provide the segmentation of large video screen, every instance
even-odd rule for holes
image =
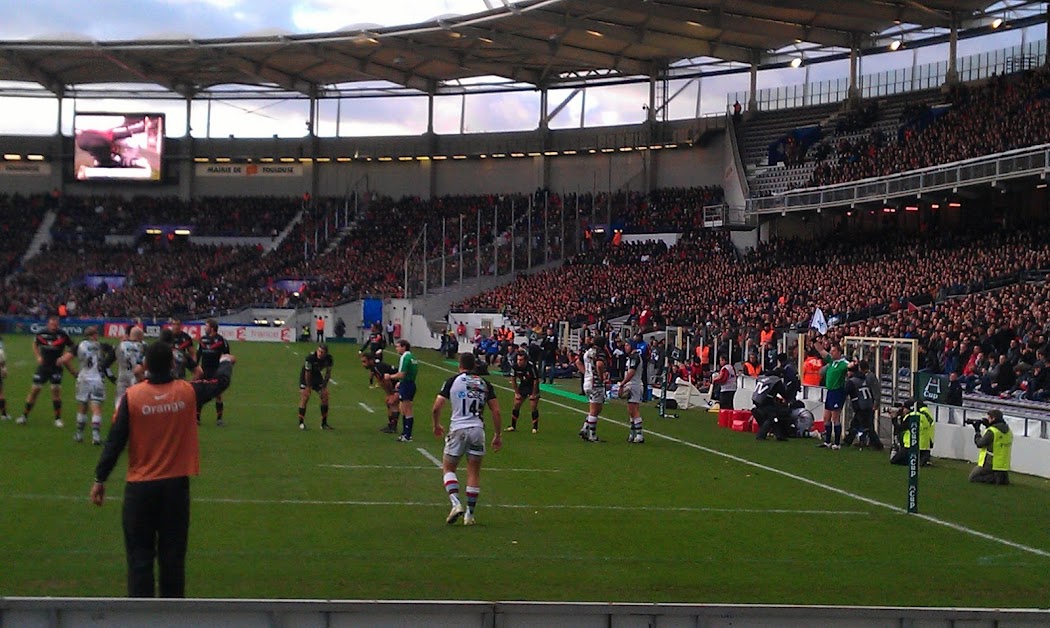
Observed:
[[[132,114],[78,113],[74,119],[75,148],[74,153],[74,171],[76,179],[82,181],[131,181],[160,182],[162,177],[164,127],[164,114]]]

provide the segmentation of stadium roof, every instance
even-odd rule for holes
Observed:
[[[331,86],[380,81],[422,92],[438,93],[447,82],[493,75],[521,85],[552,86],[596,71],[605,76],[650,76],[685,59],[707,58],[750,64],[782,60],[786,46],[842,50],[872,46],[887,29],[947,28],[954,19],[972,22],[988,10],[988,0],[655,0],[527,0],[481,13],[407,26],[315,34],[197,40],[71,41],[0,41],[0,80],[35,83],[56,94],[72,86],[100,84],[154,84],[186,96],[220,85],[247,85],[322,96]]]

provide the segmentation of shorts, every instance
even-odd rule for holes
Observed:
[[[217,366],[213,367],[202,367],[202,379],[208,380],[215,379],[215,375],[217,371]]]
[[[116,399],[119,400],[126,393],[129,388],[137,383],[134,377],[118,377],[116,384]]]
[[[416,383],[413,381],[407,381],[401,380],[397,389],[399,397],[401,401],[413,401],[416,393]]]
[[[299,387],[301,391],[309,388],[316,392],[321,392],[325,387],[323,381],[317,380],[313,380],[309,386],[307,384],[304,377],[300,377]]]
[[[104,383],[100,380],[85,380],[87,381],[78,380],[76,384],[75,400],[80,403],[84,403],[93,402],[100,403],[105,400],[105,388]]]
[[[528,398],[534,395],[538,397],[539,391],[535,384],[519,384],[518,391],[520,395],[524,398]]]
[[[844,389],[837,389],[835,390],[829,390],[828,389],[824,406],[825,410],[834,411],[840,410],[843,408],[845,399],[845,393]]]
[[[604,404],[606,400],[606,395],[604,387],[593,387],[589,389],[584,388],[584,393],[587,398],[589,403]]]
[[[53,385],[59,385],[62,383],[63,373],[62,368],[57,366],[50,367],[45,365],[39,365],[34,374],[32,379],[33,385],[42,385],[49,382]]]
[[[631,383],[626,386],[628,392],[628,396],[622,398],[629,403],[638,403],[642,402],[643,388],[640,383]]]
[[[444,455],[449,457],[459,459],[465,452],[468,456],[479,457],[485,456],[486,446],[486,435],[483,427],[475,426],[451,431],[446,436],[445,440]]]

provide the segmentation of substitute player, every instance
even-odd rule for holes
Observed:
[[[321,430],[328,430],[334,429],[328,424],[329,400],[328,386],[334,362],[325,343],[320,343],[315,351],[307,356],[301,369],[299,381],[300,393],[300,402],[298,411],[299,429],[306,430],[305,417],[307,404],[312,391],[316,391],[320,396]]]
[[[205,335],[201,338],[197,354],[199,361],[198,371],[202,378],[208,380],[214,379],[222,355],[231,353],[228,343],[218,332],[218,322],[214,319],[208,319],[205,323]],[[223,396],[220,394],[215,397],[216,418],[216,425],[221,428],[224,424],[223,416],[224,410]],[[200,419],[200,408],[198,408],[198,424]]]
[[[604,337],[591,338],[588,348],[577,360],[577,367],[583,374],[583,391],[589,402],[588,414],[579,433],[582,439],[591,442],[598,442],[598,438],[596,433],[599,416],[606,399],[605,381],[607,376],[604,348],[606,346]]]
[[[385,400],[388,416],[388,424],[379,431],[392,434],[397,433],[397,425],[399,417],[399,399],[394,382],[386,378],[387,375],[393,375],[397,371],[390,365],[377,360],[374,354],[368,353],[361,353],[360,357],[363,367],[370,372],[370,381],[378,381],[385,394]]]
[[[118,402],[130,387],[144,378],[144,360],[145,352],[144,333],[142,328],[135,326],[128,328],[125,338],[118,344],[116,352],[117,356],[118,372],[116,386],[116,398]]]
[[[643,377],[643,371],[640,354],[631,341],[626,341],[624,345],[625,357],[625,372],[619,388],[621,398],[627,400],[628,416],[630,423],[630,430],[628,442],[639,444],[644,442],[642,427],[642,418],[640,414],[640,403],[644,392]]]
[[[60,428],[64,425],[61,419],[61,395],[62,369],[65,368],[75,375],[70,364],[73,357],[72,350],[74,343],[67,333],[60,328],[58,316],[51,316],[47,322],[46,329],[35,336],[33,344],[33,350],[38,366],[32,378],[32,385],[27,397],[23,414],[16,419],[17,424],[22,425],[26,423],[42,387],[48,381],[51,386],[55,426]]]
[[[463,515],[465,525],[475,524],[474,515],[480,491],[480,475],[486,442],[483,414],[486,405],[491,410],[494,433],[491,445],[494,452],[502,448],[502,424],[499,406],[493,386],[479,375],[474,374],[477,364],[473,353],[464,353],[459,356],[459,374],[447,380],[436,397],[432,410],[433,432],[437,438],[445,437],[443,464],[443,484],[453,506],[446,520],[447,524],[453,524]],[[466,488],[467,504],[465,508],[459,498],[459,485],[456,473],[459,461],[465,453],[468,459],[467,484]],[[446,403],[451,403],[451,418],[447,437],[441,423],[441,414]]]
[[[101,445],[101,405],[105,398],[105,388],[101,369],[102,351],[98,338],[97,326],[89,326],[85,332],[86,338],[79,343],[76,354],[80,367],[76,383],[75,399],[77,407],[76,428],[73,439],[78,443],[82,443],[89,410],[91,418],[92,444],[97,446]]]
[[[397,388],[400,401],[400,409],[403,416],[402,423],[402,434],[398,437],[398,442],[411,442],[414,419],[413,410],[413,402],[416,391],[416,378],[418,371],[418,363],[411,353],[411,344],[406,339],[401,339],[396,344],[396,350],[400,354],[398,372],[384,376],[385,380],[397,382]]]
[[[539,416],[538,404],[539,400],[539,371],[534,363],[530,362],[525,351],[521,351],[516,354],[512,369],[512,375],[510,379],[515,392],[515,399],[512,411],[512,419],[511,424],[506,431],[516,431],[517,421],[520,415],[520,409],[524,402],[525,398],[529,399],[531,411],[532,425],[532,434],[537,433]]]

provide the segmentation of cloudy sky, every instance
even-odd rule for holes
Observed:
[[[181,36],[202,38],[285,33],[323,32],[367,25],[389,26],[420,22],[439,16],[467,14],[502,5],[503,0],[0,0],[0,40],[68,38],[107,40]],[[189,121],[193,134],[236,137],[303,136],[308,115],[304,102],[237,102],[194,104]],[[341,135],[379,135],[416,134],[425,130],[426,102],[422,97],[393,99],[345,100],[339,108],[334,101],[322,102],[317,132],[322,135],[335,135],[337,115]],[[437,133],[459,133],[461,112],[466,112],[462,125],[467,132],[535,129],[539,120],[539,96],[533,92],[467,98],[445,97],[436,99],[435,126]],[[582,117],[588,126],[635,123],[643,120],[647,91],[645,84],[586,90],[586,105],[578,95],[551,124],[552,128],[577,127]],[[735,76],[705,79],[700,88],[693,81],[669,106],[672,119],[695,116],[698,103],[702,113],[724,112],[730,94],[748,89],[748,76],[744,73]],[[54,100],[0,98],[0,134],[54,133],[59,106]],[[81,99],[73,105],[80,111],[162,111],[167,114],[169,135],[182,135],[187,123],[184,103],[107,101]],[[946,45],[918,50],[879,55],[864,60],[864,74],[940,61],[947,57]],[[960,56],[1020,44],[1020,30],[960,44]],[[798,85],[806,79],[805,69],[761,72],[759,88]],[[848,71],[847,63],[813,65],[808,78],[812,82],[842,78]],[[67,106],[62,133],[70,133],[73,107]],[[1042,26],[1029,29],[1029,41],[1045,38]],[[567,94],[551,92],[552,109]],[[685,83],[672,84],[672,94]]]

